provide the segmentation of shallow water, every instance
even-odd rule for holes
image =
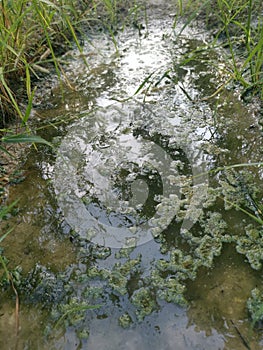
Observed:
[[[199,28],[186,29],[178,38],[179,27],[174,32],[171,28],[173,19],[156,2],[149,14],[148,25],[141,33],[131,28],[117,35],[118,53],[107,34],[92,34],[86,42],[83,53],[89,62],[88,68],[74,49],[63,58],[69,62],[65,69],[73,90],[66,86],[63,100],[59,88],[54,86],[50,97],[44,98],[39,93],[34,112],[47,127],[41,133],[55,145],[56,152],[45,149],[38,153],[32,150],[24,167],[28,175],[24,182],[10,190],[10,199],[21,195],[20,212],[14,219],[15,229],[5,241],[5,254],[14,266],[21,265],[25,274],[29,273],[21,298],[20,331],[18,339],[10,337],[7,345],[1,339],[0,347],[24,349],[219,349],[260,349],[263,344],[262,333],[251,329],[246,303],[252,289],[262,286],[262,270],[253,270],[243,255],[237,254],[234,241],[230,245],[228,235],[242,235],[246,226],[253,223],[245,214],[233,209],[226,212],[222,201],[213,201],[210,189],[218,185],[219,177],[210,176],[207,171],[223,165],[261,161],[262,150],[261,134],[252,110],[247,109],[233,92],[227,90],[215,99],[200,100],[211,94],[226,79],[224,53],[217,50],[206,52],[182,67],[179,63],[190,56],[192,51],[209,40],[209,35]],[[1,304],[0,334],[14,334],[14,307],[11,301]],[[258,169],[251,168],[255,183],[260,184],[262,176]],[[98,305],[99,309],[76,311],[77,306]],[[141,85],[140,92],[128,100],[124,100],[134,94]]]

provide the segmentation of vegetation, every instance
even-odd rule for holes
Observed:
[[[12,1],[1,0],[1,11],[0,24],[1,46],[0,57],[1,61],[0,78],[1,106],[2,117],[1,122],[4,126],[12,114],[19,116],[23,125],[27,122],[30,114],[34,93],[34,89],[32,89],[32,78],[37,79],[42,74],[49,72],[49,63],[51,62],[55,65],[58,76],[60,77],[59,62],[55,55],[55,51],[62,39],[66,43],[61,46],[64,47],[68,44],[69,32],[75,37],[75,33],[70,21],[78,19],[78,13],[71,4],[70,8],[63,0],[57,5],[55,1],[33,1],[30,3],[24,0]],[[27,100],[27,106],[23,108],[20,103]]]
[[[64,52],[74,43],[81,53],[80,35],[83,25],[90,26],[100,23],[110,31],[113,38],[115,30],[118,26],[118,19],[120,14],[135,23],[137,19],[137,13],[138,5],[134,1],[128,6],[125,1],[113,1],[105,0],[101,1],[47,0],[35,0],[31,2],[24,0],[1,0],[0,7],[1,11],[0,22],[0,102],[1,108],[0,127],[6,126],[11,117],[18,116],[24,126],[28,122],[33,102],[36,82],[54,69],[60,81],[63,77],[63,69],[59,55]],[[179,11],[173,26],[175,26],[180,15],[187,17],[184,28],[197,18],[204,19],[208,27],[214,31],[215,39],[212,45],[218,45],[219,39],[222,46],[228,47],[231,60],[231,64],[229,73],[232,80],[237,81],[244,87],[243,95],[252,90],[263,95],[262,75],[263,53],[263,25],[260,13],[262,5],[260,0],[235,0],[227,1],[223,0],[199,2],[186,1],[178,0]],[[99,20],[98,16],[102,14],[104,19]],[[196,51],[192,58],[196,59]]]
[[[256,288],[251,291],[251,297],[248,299],[247,304],[249,311],[251,315],[252,321],[252,325],[255,326],[256,324],[260,324],[260,321],[262,324],[263,318],[263,293],[257,288]]]
[[[32,107],[36,82],[54,69],[60,81],[63,77],[63,70],[59,56],[69,48],[74,43],[82,53],[82,48],[79,39],[81,30],[84,24],[88,27],[99,23],[110,29],[118,24],[117,20],[120,9],[125,9],[125,1],[112,1],[106,0],[102,1],[72,0],[34,0],[30,2],[23,0],[1,0],[0,7],[1,12],[0,21],[0,100],[1,108],[0,127],[5,126],[12,116],[17,116],[21,119],[22,125],[26,124],[29,118]],[[100,14],[102,19],[98,20]]]

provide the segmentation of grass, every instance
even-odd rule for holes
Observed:
[[[1,0],[0,7],[1,11],[0,22],[0,99],[2,116],[0,124],[5,125],[12,115],[18,116],[23,124],[27,123],[31,112],[34,93],[32,86],[32,80],[35,81],[45,74],[50,72],[50,69],[54,66],[59,80],[61,77],[61,72],[59,60],[56,56],[57,52],[67,48],[71,43],[72,37],[81,52],[81,48],[74,27],[81,18],[81,13],[80,9],[85,1],[77,1],[65,0],[54,1],[42,0],[29,2],[24,0]],[[21,107],[21,102],[27,101],[27,106],[24,108]]]
[[[90,1],[84,0],[34,0],[30,2],[23,0],[0,0],[0,101],[0,127],[5,126],[12,116],[19,117],[24,126],[29,120],[35,91],[33,87],[38,79],[54,70],[59,80],[63,79],[63,71],[59,57],[64,52],[74,43],[82,54],[82,46],[79,38],[83,26],[89,27],[100,23],[111,31],[113,40],[114,27],[120,25],[119,13],[126,10],[129,16],[135,16],[136,8],[136,1],[131,2],[112,0],[94,0]],[[27,106],[21,107],[22,103]]]
[[[219,14],[219,18],[222,25],[221,31],[226,33],[226,42],[229,48],[232,65],[232,70],[234,79],[241,83],[246,92],[247,90],[252,89],[259,92],[262,98],[263,96],[263,73],[262,69],[263,65],[263,25],[262,16],[255,17],[256,6],[255,5],[256,2],[251,0],[239,2],[233,0],[229,1],[222,0],[218,0]],[[241,46],[241,51],[237,48]]]
[[[201,19],[214,34],[214,40],[210,43],[208,48],[220,45],[221,47],[225,48],[229,55],[226,60],[230,62],[229,67],[229,71],[230,79],[227,80],[226,85],[231,81],[236,82],[242,87],[242,97],[246,97],[248,93],[258,94],[262,100],[263,96],[263,25],[262,14],[263,6],[261,1],[257,0],[213,0],[202,2],[198,1],[194,2],[190,0],[185,2],[178,0],[179,4],[180,12],[186,21],[183,29],[197,19]],[[192,59],[198,59],[198,52],[193,52]],[[175,24],[178,20],[177,16]]]
[[[124,26],[127,20],[136,19],[138,8],[136,1],[114,0],[34,0],[30,2],[24,0],[0,0],[0,135],[0,152],[8,153],[5,147],[5,143],[18,143],[25,142],[48,143],[33,134],[29,125],[37,82],[51,73],[56,75],[63,92],[63,80],[68,83],[67,77],[64,76],[63,69],[60,58],[61,54],[74,45],[78,48],[79,52],[82,54],[82,46],[80,41],[82,28],[101,27],[108,30],[117,49],[114,33],[120,25]],[[10,121],[19,121],[18,131],[23,134],[18,135],[10,134],[7,128]],[[88,65],[84,55],[80,55],[84,61]],[[121,13],[123,21],[118,21]]]
[[[12,116],[18,117],[24,127],[30,118],[35,90],[36,81],[54,70],[59,80],[63,80],[63,72],[59,55],[74,43],[82,53],[79,33],[83,25],[87,27],[100,23],[110,31],[113,42],[116,29],[120,27],[119,15],[122,14],[123,24],[138,21],[139,6],[136,1],[114,0],[79,0],[34,0],[30,2],[23,0],[0,0],[0,98],[0,126],[5,127]],[[263,56],[263,22],[259,11],[262,7],[260,0],[226,0],[186,1],[178,0],[178,9],[174,26],[176,26],[179,18],[183,15],[186,19],[180,34],[186,26],[191,25],[192,21],[201,16],[208,27],[215,27],[215,41],[210,45],[218,44],[218,38],[221,42],[221,45],[228,48],[231,61],[230,72],[231,80],[237,81],[242,85],[244,97],[250,90],[263,96],[263,78],[262,74]],[[196,58],[197,52],[192,56]]]

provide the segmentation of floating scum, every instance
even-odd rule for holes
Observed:
[[[135,100],[128,109],[134,113],[124,112],[120,104],[115,103],[108,107],[98,109],[93,116],[81,119],[70,127],[69,131],[58,149],[54,175],[54,186],[59,205],[63,212],[65,219],[74,231],[82,237],[99,245],[111,248],[117,248],[134,247],[148,242],[163,232],[174,219],[181,223],[181,230],[185,229],[189,230],[198,219],[202,211],[202,203],[205,199],[208,186],[205,159],[197,144],[177,131],[167,120],[160,123],[161,116],[152,113],[150,109],[144,108],[138,114],[138,106]]]

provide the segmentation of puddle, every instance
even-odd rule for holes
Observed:
[[[35,106],[36,114],[47,128],[40,132],[56,146],[56,153],[46,149],[36,154],[32,151],[24,167],[28,175],[25,181],[10,190],[10,199],[21,195],[20,212],[14,219],[15,229],[4,242],[5,253],[13,267],[21,264],[26,281],[22,286],[20,322],[20,333],[17,340],[10,340],[6,348],[29,349],[183,349],[260,349],[263,344],[262,333],[252,329],[246,305],[252,289],[262,287],[262,270],[253,270],[243,256],[236,252],[239,236],[245,235],[246,226],[254,223],[243,212],[233,210],[225,211],[223,201],[216,200],[215,193],[218,182],[225,183],[236,180],[234,175],[211,177],[207,171],[223,165],[261,161],[262,148],[261,134],[252,111],[246,109],[232,91],[226,91],[215,99],[206,99],[225,79],[223,72],[225,62],[219,51],[205,53],[197,60],[191,60],[182,67],[179,63],[195,49],[209,40],[208,34],[196,28],[187,29],[178,37],[178,32],[171,29],[173,17],[165,16],[156,3],[142,35],[130,28],[117,35],[118,53],[107,34],[92,35],[86,43],[83,52],[90,65],[86,67],[76,51],[67,53],[65,70],[74,89],[65,88],[63,101],[59,88],[53,88],[49,98],[43,99],[40,92]],[[12,304],[1,302],[0,330],[3,335],[7,323],[14,328]],[[254,183],[260,184],[263,175],[255,168],[250,168]],[[89,309],[93,305],[100,305],[94,309]]]

